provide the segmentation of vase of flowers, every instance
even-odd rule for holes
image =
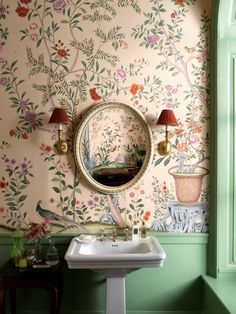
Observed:
[[[25,232],[24,236],[26,240],[31,242],[32,241],[34,242],[35,250],[35,262],[38,263],[42,262],[42,241],[44,238],[48,238],[51,234],[50,221],[51,220],[45,219],[41,223],[31,222],[28,223],[28,227]]]

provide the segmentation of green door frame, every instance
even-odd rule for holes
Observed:
[[[210,174],[210,212],[208,268],[209,275],[219,278],[223,278],[236,276],[236,195],[235,191],[236,183],[236,124],[235,120],[236,114],[236,45],[236,4],[234,0],[217,0],[212,4],[211,37],[211,132],[211,144],[210,148],[211,152]]]

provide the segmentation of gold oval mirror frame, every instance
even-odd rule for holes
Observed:
[[[94,105],[85,113],[76,129],[74,141],[74,154],[77,167],[86,182],[93,188],[102,193],[113,194],[119,193],[128,190],[141,181],[152,161],[153,151],[153,146],[151,130],[143,114],[138,110],[127,103],[115,101],[98,103]]]

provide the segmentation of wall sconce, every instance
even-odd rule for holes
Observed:
[[[49,123],[57,123],[58,125],[58,141],[56,145],[57,149],[57,151],[61,154],[66,154],[68,150],[68,145],[66,141],[61,139],[61,133],[63,129],[62,124],[66,124],[70,123],[69,118],[66,112],[63,108],[54,108],[54,109],[50,118]]]
[[[158,153],[163,156],[167,155],[170,153],[171,149],[171,143],[168,139],[168,125],[175,126],[179,125],[178,124],[178,122],[172,110],[167,109],[163,109],[158,119],[157,124],[158,125],[165,125],[166,129],[165,130],[165,140],[160,142],[158,145]]]

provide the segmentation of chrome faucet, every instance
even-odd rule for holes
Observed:
[[[124,241],[128,241],[128,228],[125,228],[124,231],[125,235],[124,236]]]
[[[118,230],[114,229],[112,231],[112,241],[115,242],[116,242],[117,235],[117,231]]]

